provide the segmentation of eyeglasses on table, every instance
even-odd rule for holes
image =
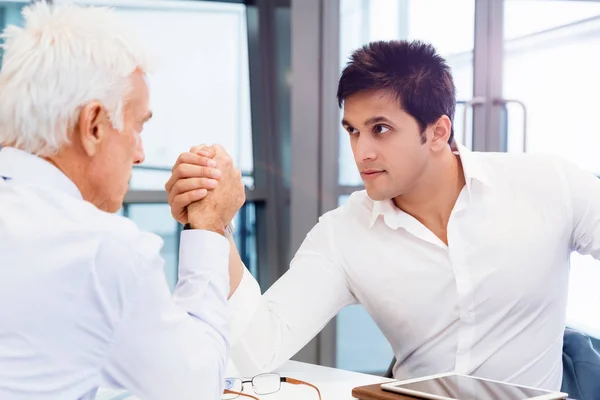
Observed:
[[[321,395],[319,389],[315,386],[309,383],[288,377],[282,377],[276,373],[267,373],[258,375],[249,380],[243,380],[239,378],[226,378],[225,381],[224,392],[222,396],[222,400],[230,400],[239,398],[241,396],[257,400],[260,400],[254,396],[242,392],[243,390],[244,384],[251,383],[253,391],[257,395],[266,395],[278,392],[281,388],[281,383],[287,383],[295,385],[306,385],[314,388],[317,392],[319,400],[321,400]]]

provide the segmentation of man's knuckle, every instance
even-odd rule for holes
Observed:
[[[180,178],[182,174],[182,172],[185,168],[184,164],[179,164],[175,166],[173,170],[171,179],[174,180],[176,180]]]
[[[184,178],[188,178],[194,175],[193,174],[194,169],[192,165],[185,163],[187,164],[182,164],[182,166],[180,170],[181,172],[181,177]]]

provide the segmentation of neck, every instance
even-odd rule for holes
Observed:
[[[434,225],[446,228],[452,210],[461,191],[465,184],[464,172],[459,158],[449,148],[437,160],[433,160],[431,165],[424,172],[418,185],[408,193],[394,198],[394,202],[397,207],[414,217],[426,226]]]
[[[86,177],[85,170],[81,159],[67,151],[61,151],[59,154],[42,158],[53,165],[67,176],[77,187],[85,200],[90,201],[93,196],[92,193],[92,189],[89,184],[89,180],[84,178]]]

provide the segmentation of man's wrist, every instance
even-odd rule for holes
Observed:
[[[226,236],[228,238],[233,238],[234,236],[234,228],[233,223],[231,223],[227,225],[224,230],[224,236]],[[183,230],[190,230],[194,229],[190,223],[186,223],[183,228]]]
[[[224,236],[226,236],[226,226],[221,222],[214,220],[208,220],[194,221],[190,220],[184,227],[185,230],[191,229],[196,230],[205,230],[214,232]]]

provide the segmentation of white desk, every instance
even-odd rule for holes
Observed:
[[[276,371],[280,376],[293,378],[308,382],[320,388],[323,400],[348,400],[353,399],[351,392],[354,387],[389,381],[388,379],[377,376],[358,373],[293,361],[289,361]],[[295,385],[282,383],[281,390],[274,394],[256,397],[262,400],[318,400],[317,392],[313,388],[303,385]],[[125,392],[104,389],[100,389],[95,400],[137,400],[137,397],[129,396]],[[250,384],[246,384],[243,392],[254,395]],[[230,368],[228,372],[231,377],[237,375],[234,369]],[[240,397],[237,400],[243,400],[248,398]]]
[[[364,374],[309,364],[292,361],[289,361],[279,369],[275,371],[282,376],[293,378],[308,382],[316,386],[320,389],[323,400],[340,400],[353,399],[351,392],[354,387],[389,381],[388,379],[377,376]],[[305,400],[318,399],[316,391],[312,388],[305,385],[294,385],[283,383],[280,392],[266,396],[256,396],[263,400],[277,400],[281,399],[292,400],[300,399]],[[244,391],[252,391],[249,385]]]

